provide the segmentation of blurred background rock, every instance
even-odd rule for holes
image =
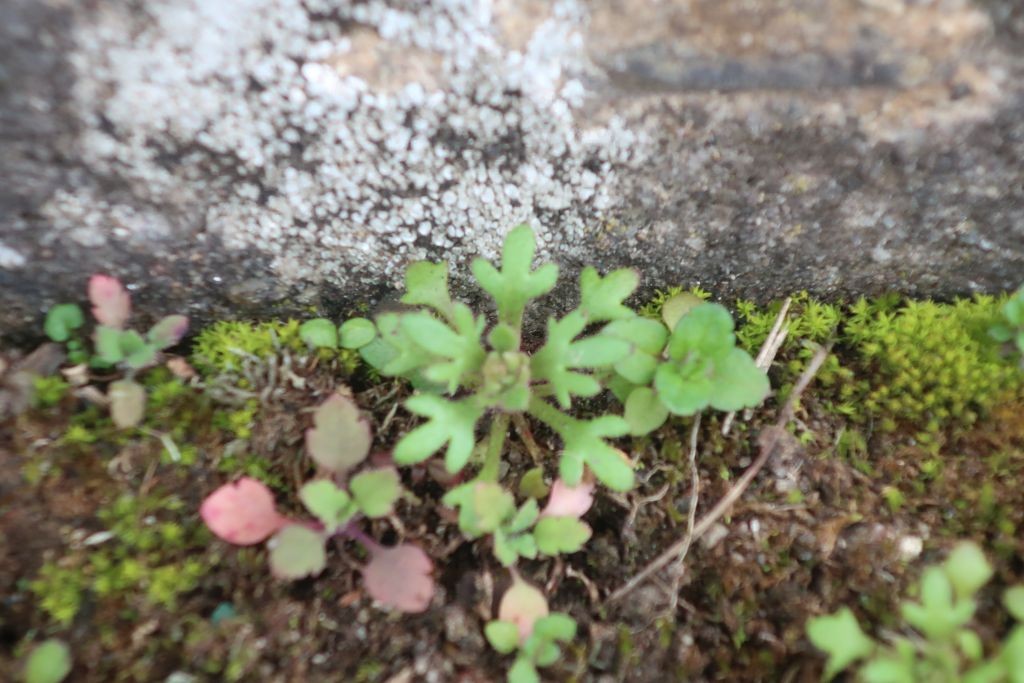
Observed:
[[[583,263],[639,266],[646,286],[697,283],[723,296],[775,297],[802,288],[827,296],[897,291],[939,297],[1016,287],[1024,268],[1024,6],[1016,0],[532,0],[510,1],[154,0],[5,0],[0,11],[0,330],[9,337],[38,333],[43,312],[56,301],[81,299],[88,274],[108,271],[129,284],[141,312],[179,310],[201,323],[214,317],[281,314],[321,307],[330,313],[387,295],[408,261],[426,257],[462,264],[477,253],[493,257],[507,228],[528,221],[539,233],[543,251],[570,275]]]

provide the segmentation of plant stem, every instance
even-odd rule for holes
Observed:
[[[350,522],[335,533],[335,536],[344,536],[356,541],[364,547],[371,554],[375,551],[380,549],[380,546],[371,538],[365,534],[355,522]]]
[[[528,408],[528,413],[547,424],[558,433],[561,434],[567,429],[572,427],[576,420],[566,415],[556,408],[547,402],[539,398],[531,397]]]
[[[483,466],[477,478],[481,481],[498,482],[500,461],[507,434],[509,430],[510,417],[509,413],[498,412],[492,420],[489,433]]]

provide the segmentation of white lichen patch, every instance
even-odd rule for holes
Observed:
[[[520,222],[532,223],[546,252],[579,253],[586,233],[613,205],[617,170],[640,159],[642,142],[618,120],[587,126],[580,123],[587,93],[579,78],[588,69],[581,32],[587,18],[579,2],[563,0],[549,5],[544,18],[509,42],[509,19],[485,0],[343,2],[339,0],[147,0],[144,13],[134,6],[105,3],[78,18],[75,97],[83,129],[78,142],[91,169],[126,186],[140,203],[173,208],[234,248],[255,248],[269,256],[283,281],[326,280],[343,285],[356,273],[394,280],[410,260],[443,253],[452,261],[496,253],[504,232]],[[55,221],[83,242],[115,238],[113,209],[94,196],[62,196],[48,208]],[[145,229],[121,218],[124,231]]]
[[[19,252],[0,242],[0,269],[12,270],[24,267],[27,262],[26,257]]]

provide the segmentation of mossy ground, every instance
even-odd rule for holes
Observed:
[[[601,495],[587,518],[595,533],[585,551],[559,561],[528,562],[524,572],[553,595],[552,606],[576,617],[581,634],[550,680],[817,680],[822,661],[803,636],[806,618],[848,604],[874,628],[898,628],[897,602],[922,565],[935,559],[957,539],[974,538],[993,556],[999,579],[983,593],[981,634],[993,641],[1005,626],[994,607],[1001,587],[1024,579],[1024,401],[1018,363],[983,337],[1000,302],[985,297],[949,304],[882,299],[837,306],[798,294],[791,309],[791,332],[770,372],[778,394],[721,435],[721,415],[704,418],[699,438],[700,514],[710,509],[757,454],[755,441],[819,343],[835,343],[829,360],[802,400],[792,428],[796,447],[766,468],[725,519],[688,552],[676,612],[667,612],[669,579],[660,576],[618,605],[601,600],[684,533],[689,502],[688,420],[673,421],[649,437],[620,443],[640,464],[638,489],[625,496]],[[189,383],[158,369],[145,376],[150,401],[144,428],[118,432],[101,410],[76,397],[65,383],[52,377],[38,381],[35,409],[0,424],[0,583],[0,678],[10,681],[29,644],[53,635],[68,641],[75,656],[75,681],[162,681],[177,671],[195,681],[492,681],[501,679],[503,661],[485,646],[481,629],[508,577],[483,547],[462,541],[429,466],[406,469],[403,476],[416,498],[403,501],[398,511],[405,536],[421,544],[436,561],[439,592],[430,611],[406,617],[377,611],[358,587],[359,553],[351,546],[335,548],[328,571],[316,579],[286,585],[269,577],[263,547],[235,548],[213,539],[197,518],[198,503],[215,487],[242,472],[267,482],[284,508],[297,508],[295,490],[311,470],[300,446],[311,408],[338,383],[350,384],[375,423],[375,448],[385,453],[411,422],[397,405],[408,389],[366,374],[349,354],[306,353],[291,322],[257,324],[223,323],[199,335],[191,359],[202,375]],[[527,435],[515,432],[507,459],[512,481],[559,445],[539,427]],[[778,307],[737,303],[740,343],[755,350],[768,333]],[[374,530],[386,543],[395,540],[394,526],[383,522]],[[661,296],[643,310],[657,316]],[[554,456],[541,463],[553,474]]]

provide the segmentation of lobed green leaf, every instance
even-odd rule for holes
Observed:
[[[407,269],[405,276],[405,285],[406,291],[401,300],[403,304],[428,306],[447,318],[451,315],[452,302],[448,286],[448,271],[447,264],[422,261],[411,264]]]
[[[702,303],[683,316],[674,329],[668,342],[667,350],[670,358],[676,361],[683,359],[689,355],[696,354],[709,359],[715,359],[729,352],[735,346],[734,323],[729,313],[722,305],[710,303]]]
[[[537,548],[541,553],[551,556],[578,552],[590,538],[592,534],[590,527],[576,518],[567,516],[543,517],[537,523],[533,533]]]
[[[632,391],[625,402],[624,417],[630,428],[630,434],[637,436],[648,434],[662,425],[668,417],[668,411],[654,390],[647,387],[640,387]]]
[[[305,440],[307,451],[318,465],[333,472],[338,472],[350,469],[364,460],[369,453],[372,441],[369,422],[363,417],[352,399],[335,392],[317,408],[313,415],[314,427],[306,431]]]
[[[525,305],[529,300],[543,295],[553,288],[557,279],[558,269],[554,264],[544,264],[535,271],[530,271],[536,245],[533,231],[525,224],[510,230],[504,241],[500,271],[484,259],[474,259],[470,268],[481,287],[491,295],[497,305],[499,321],[520,330]]]
[[[152,327],[147,334],[148,343],[156,348],[161,350],[166,349],[180,342],[187,332],[189,324],[188,318],[183,315],[170,315],[163,318]]]
[[[404,465],[415,464],[429,457],[447,443],[445,459],[446,468],[453,473],[461,470],[469,460],[475,441],[475,426],[484,411],[472,397],[456,401],[450,401],[431,394],[418,394],[405,401],[406,408],[415,414],[429,418],[426,423],[417,427],[403,437],[396,446],[394,456],[396,463]]]
[[[947,558],[943,566],[947,577],[952,585],[958,599],[968,598],[972,596],[991,579],[993,572],[992,568],[981,549],[975,543],[965,542],[957,545]]]
[[[829,680],[855,662],[871,655],[876,647],[874,641],[864,634],[855,616],[849,608],[844,607],[832,615],[816,617],[809,620],[806,628],[809,639],[815,646],[829,655],[824,675],[825,680]]]
[[[603,278],[594,267],[585,267],[580,274],[580,291],[581,301],[579,309],[589,322],[609,321],[635,316],[634,312],[622,302],[631,295],[639,283],[639,276],[636,271],[629,269],[616,269]]]
[[[518,649],[519,643],[519,634],[516,624],[499,620],[492,620],[485,625],[485,636],[492,647],[501,654],[508,654]]]

